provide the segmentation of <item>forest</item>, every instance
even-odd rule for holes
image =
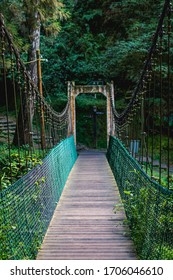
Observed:
[[[31,74],[32,79],[37,83],[36,70],[36,65],[27,62],[35,60],[36,53],[36,48],[40,50],[42,58],[43,93],[45,98],[56,110],[61,111],[67,102],[67,81],[74,81],[78,84],[87,84],[93,81],[100,81],[105,82],[114,81],[116,96],[116,105],[119,110],[123,110],[139,77],[140,70],[144,63],[148,49],[151,44],[152,38],[156,28],[158,17],[161,11],[163,5],[163,1],[155,1],[149,0],[138,1],[134,0],[116,1],[105,0],[73,1],[41,1],[35,2],[31,0],[27,1],[18,0],[14,1],[6,1],[0,0],[0,9],[3,13],[9,32],[13,33],[13,38],[20,51],[21,56]],[[90,147],[94,147],[93,116],[93,106],[96,106],[98,111],[103,112],[97,118],[97,142],[98,148],[106,148],[106,123],[105,106],[106,102],[102,96],[98,95],[82,96],[82,95],[77,98],[77,142]],[[88,129],[83,130],[84,123]]]
[[[172,66],[173,58],[172,6],[168,0],[114,0],[90,0],[86,1],[76,0],[0,0],[0,41],[1,45],[0,70],[0,190],[1,195],[0,214],[0,259],[30,259],[35,258],[70,171],[77,157],[76,151],[91,149],[107,153],[107,159],[117,182],[123,203],[114,206],[115,215],[123,205],[124,207],[131,233],[139,257],[149,259],[173,259],[172,243],[173,221],[172,207],[173,173],[173,100],[172,96],[173,74]],[[76,99],[76,121],[77,145],[73,142],[71,115],[68,91],[74,84],[78,86],[103,86],[113,85],[114,98],[109,91],[110,112],[107,111],[107,99],[98,92],[78,95]],[[107,134],[107,123],[108,115],[112,117],[112,130]],[[16,212],[21,219],[16,220]],[[28,227],[31,234],[28,239]],[[107,140],[110,135],[109,147]]]

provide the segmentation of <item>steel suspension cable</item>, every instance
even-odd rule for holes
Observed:
[[[118,113],[113,103],[113,99],[111,96],[111,106],[114,118],[115,126],[115,135],[127,143],[123,138],[127,130],[130,132],[129,136],[127,135],[130,147],[137,144],[139,140],[138,158],[147,173],[153,178],[159,181],[160,184],[166,184],[166,179],[168,189],[171,178],[171,159],[170,155],[172,139],[171,119],[172,114],[171,105],[172,95],[171,64],[171,39],[172,32],[171,19],[172,13],[170,1],[165,1],[163,8],[153,39],[152,44],[149,50],[145,64],[129,103],[122,113]],[[141,123],[141,136],[136,131],[139,123]],[[134,121],[136,117],[136,127],[134,130]],[[165,136],[167,139],[167,144],[165,147]],[[167,169],[167,175],[165,175],[165,169]]]

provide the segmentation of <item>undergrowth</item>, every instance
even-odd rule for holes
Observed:
[[[31,153],[28,146],[24,146],[19,150],[15,147],[14,147],[9,150],[7,143],[2,145],[0,145],[0,191],[7,188],[8,186],[12,184],[19,179],[24,175],[30,171],[30,170],[38,164],[42,164],[40,151],[36,151]]]

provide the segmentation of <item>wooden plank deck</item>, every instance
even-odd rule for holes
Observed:
[[[121,260],[126,259],[136,259],[134,247],[129,235],[127,226],[123,223],[125,215],[122,209],[114,213],[114,205],[120,202],[120,196],[111,170],[103,152],[87,151],[80,154],[70,174],[60,200],[58,204],[40,250],[37,257],[38,260],[62,259],[75,260],[75,259],[86,260],[117,259]]]

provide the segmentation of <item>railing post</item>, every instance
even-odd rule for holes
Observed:
[[[68,82],[68,97],[70,101],[69,112],[69,121],[68,134],[69,136],[73,134],[74,136],[74,141],[76,145],[76,117],[75,100],[76,96],[75,87],[75,82]]]
[[[110,134],[114,136],[115,134],[115,125],[113,117],[113,112],[111,108],[110,117],[111,121],[110,119],[111,123],[111,133]],[[115,82],[111,81],[110,86],[111,95],[110,98],[112,98],[112,106],[115,107],[114,100],[114,83]]]
[[[38,50],[36,51],[37,59],[37,67],[38,83],[38,89],[40,94],[41,100],[40,104],[41,108],[41,147],[43,151],[46,147],[45,130],[45,125],[44,114],[44,110],[42,101],[43,95],[42,84],[42,80],[41,63],[40,50]]]
[[[112,106],[114,106],[114,87],[113,80],[111,83],[107,84],[106,88],[107,92],[107,147],[109,143],[109,139],[110,135],[114,135],[114,130],[115,132],[113,117]]]

